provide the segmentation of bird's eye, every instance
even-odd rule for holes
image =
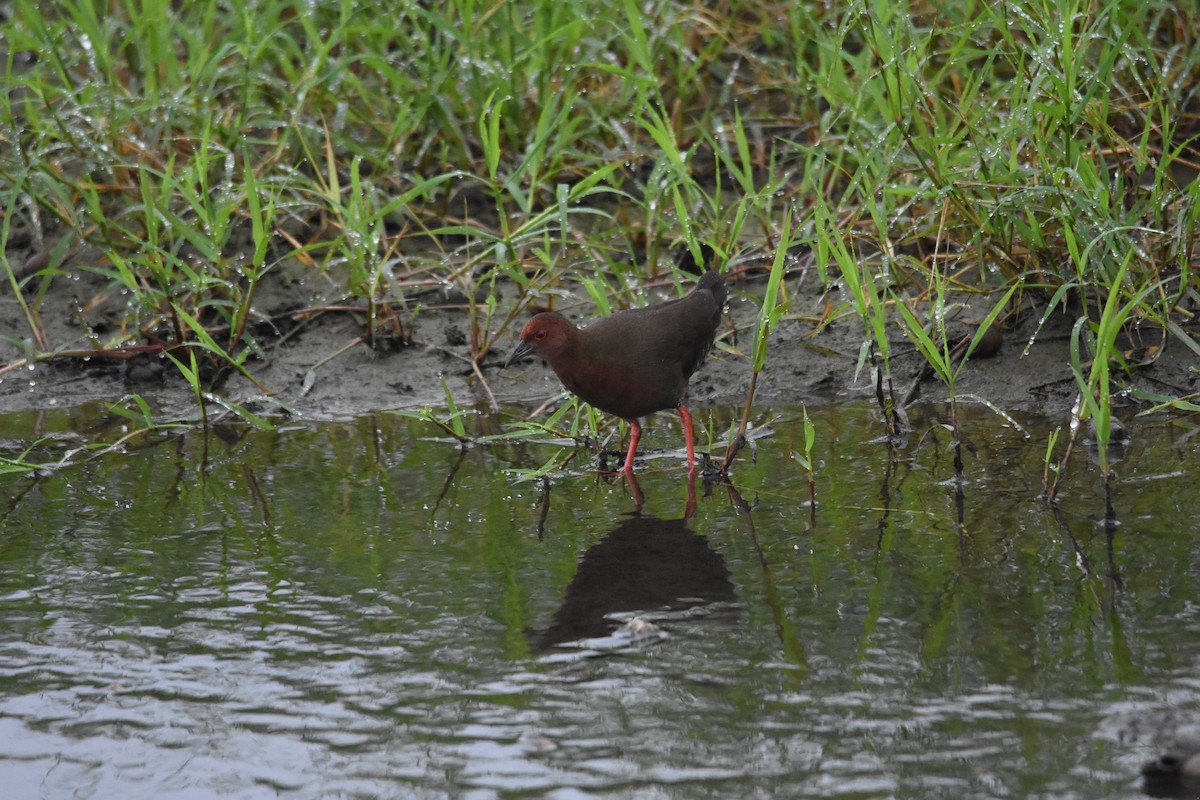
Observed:
[[[538,330],[535,334],[535,339],[543,339],[546,337],[547,333],[545,330]]]

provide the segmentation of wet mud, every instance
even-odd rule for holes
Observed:
[[[267,393],[232,369],[218,377],[219,394],[259,412],[291,414],[310,419],[341,419],[379,410],[446,406],[444,382],[459,406],[492,407],[525,404],[532,408],[562,393],[550,370],[534,363],[500,369],[526,316],[519,313],[475,369],[471,362],[471,318],[461,293],[432,287],[415,292],[396,317],[396,325],[365,343],[366,317],[328,302],[333,279],[279,271],[262,282],[249,330],[261,344],[262,357],[249,357],[246,367]],[[798,270],[787,278],[788,314],[771,333],[767,365],[757,384],[755,403],[765,406],[875,397],[875,384],[863,348],[867,333],[852,311],[831,324],[822,324],[829,311],[851,301],[838,287],[819,287],[813,275]],[[173,364],[159,353],[147,352],[123,359],[106,356],[58,358],[29,367],[20,363],[25,353],[17,343],[30,337],[28,326],[11,294],[0,317],[0,367],[0,412],[76,406],[94,400],[116,401],[137,393],[165,416],[195,414],[195,397]],[[1044,323],[1034,310],[1017,319],[1010,317],[993,352],[972,358],[960,374],[955,392],[967,402],[985,402],[1010,413],[1033,412],[1066,418],[1078,392],[1070,367],[1070,333],[1074,315],[1055,311]],[[751,351],[766,276],[736,267],[729,276],[731,294],[717,347],[691,382],[689,403],[695,407],[744,404],[751,380]],[[87,350],[114,338],[125,312],[124,299],[99,277],[78,269],[63,269],[36,308],[49,345],[56,351]],[[1131,385],[1159,395],[1181,396],[1198,390],[1197,358],[1181,346],[1152,337],[1150,346],[1132,341],[1127,352],[1142,363],[1132,372]],[[946,386],[922,370],[924,362],[897,324],[890,327],[892,388],[900,402],[945,400]],[[581,325],[595,312],[584,291],[559,298],[555,307]],[[501,285],[493,335],[518,297],[517,287]],[[965,336],[988,309],[962,311],[954,328]],[[670,281],[644,289],[649,303],[674,297]]]

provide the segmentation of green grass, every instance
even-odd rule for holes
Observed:
[[[1186,327],[1199,304],[1196,249],[1200,186],[1177,179],[1200,165],[1200,9],[1174,0],[853,3],[733,2],[386,3],[274,0],[253,4],[65,0],[49,12],[31,0],[17,0],[2,27],[5,90],[0,99],[0,196],[6,249],[14,219],[32,231],[48,263],[30,274],[4,259],[5,284],[28,331],[0,366],[89,355],[169,354],[201,401],[221,370],[252,371],[271,340],[249,326],[257,288],[285,266],[317,272],[336,285],[341,305],[363,310],[365,343],[414,314],[408,288],[432,280],[474,290],[515,281],[523,299],[511,313],[473,299],[468,312],[470,359],[477,369],[527,301],[582,287],[628,306],[628,279],[667,271],[671,247],[703,241],[767,265],[783,238],[812,249],[822,281],[845,283],[856,300],[834,313],[859,317],[887,376],[890,304],[903,303],[911,330],[967,298],[984,312],[1011,297],[995,325],[1021,314],[1067,313],[1077,322],[1075,371],[1090,416],[1105,420],[1111,395],[1128,372],[1111,335],[1122,326],[1157,331],[1166,346],[1200,351]],[[98,272],[123,304],[120,323],[85,346],[46,339],[38,308],[66,269]],[[940,327],[924,325],[933,364],[948,353]],[[68,257],[86,244],[103,254],[83,266]],[[791,310],[771,297],[775,317]]]

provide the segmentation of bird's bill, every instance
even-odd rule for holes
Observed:
[[[515,348],[504,363],[503,368],[506,368],[533,352],[533,346],[528,342],[522,341]]]

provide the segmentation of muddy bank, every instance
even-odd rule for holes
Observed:
[[[409,303],[420,311],[404,320],[408,344],[395,337],[380,338],[375,349],[353,342],[364,334],[363,316],[339,310],[298,318],[297,311],[317,305],[315,289],[296,276],[277,275],[258,297],[255,327],[263,341],[265,358],[248,360],[247,368],[273,395],[267,397],[247,379],[233,372],[222,382],[220,394],[263,413],[282,412],[313,419],[345,418],[376,410],[444,406],[443,377],[459,405],[536,405],[556,397],[562,390],[548,369],[530,363],[501,372],[500,365],[513,343],[512,331],[503,333],[479,370],[487,385],[471,370],[467,313],[456,297],[430,292]],[[868,368],[857,370],[864,331],[856,317],[849,316],[814,333],[824,313],[850,298],[816,291],[814,280],[799,272],[788,279],[791,312],[772,334],[767,368],[758,385],[757,403],[764,405],[795,405],[874,396]],[[69,407],[96,400],[114,401],[138,393],[166,416],[190,417],[196,409],[192,394],[174,366],[159,355],[144,355],[124,361],[102,358],[56,360],[8,370],[0,380],[0,412]],[[1067,416],[1077,390],[1069,368],[1070,317],[1054,314],[1027,347],[1037,328],[1038,317],[1031,313],[1004,332],[1004,342],[993,357],[973,359],[959,378],[958,394],[975,396],[1009,412]],[[751,275],[733,279],[724,338],[691,384],[691,403],[696,407],[743,404],[752,374],[749,356],[764,282]],[[38,309],[49,342],[55,349],[84,348],[118,323],[121,300],[97,278],[75,273],[58,276]],[[1133,386],[1173,397],[1197,391],[1196,358],[1176,343],[1134,373]],[[920,378],[921,358],[893,325],[893,372],[897,396],[936,402],[946,397],[945,388],[933,377]],[[15,300],[9,295],[0,322],[5,366],[24,356],[12,342],[30,335]],[[577,322],[586,322],[593,310],[583,290],[560,300],[557,307]],[[648,290],[653,302],[673,296],[670,285]],[[502,287],[502,309],[516,300],[515,286]]]

